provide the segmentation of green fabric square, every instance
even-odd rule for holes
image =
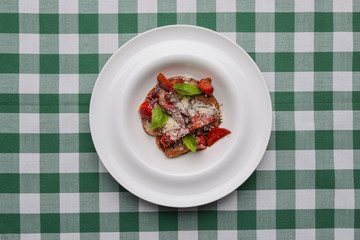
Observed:
[[[326,130],[333,129],[333,112],[331,111],[314,111],[314,121],[315,129],[318,130]]]
[[[256,208],[256,191],[250,190],[241,190],[237,191],[237,209],[240,210],[252,210]]]
[[[78,232],[80,228],[79,219],[79,214],[75,213],[61,213],[60,218],[60,230],[62,233],[69,232]]]
[[[251,0],[243,0],[241,1],[237,1],[236,4],[236,11],[239,12],[254,12],[255,10],[255,2]]]
[[[91,134],[89,133],[79,133],[79,152],[96,152],[94,145],[92,141]]]
[[[315,172],[311,170],[298,170],[295,172],[296,178],[295,182],[296,184],[296,189],[314,189],[315,187]]]
[[[218,222],[217,216],[217,212],[215,211],[199,211],[198,214],[198,230],[217,230],[217,220]]]
[[[334,134],[333,130],[316,130],[315,133],[315,146],[317,150],[324,149],[324,150],[329,149],[333,149],[334,145]]]
[[[40,202],[40,212],[43,213],[56,213],[60,211],[59,201],[59,194],[57,193],[53,193],[47,194],[41,193]]]
[[[88,113],[89,111],[89,107],[91,96],[91,94],[80,94],[78,95],[79,107],[79,113]]]
[[[20,188],[19,185],[20,180],[19,178],[19,174],[11,173],[0,173],[0,193],[19,193]]]
[[[61,134],[60,137],[60,152],[72,153],[76,153],[79,152],[79,138],[78,134]]]
[[[158,213],[156,212],[140,212],[139,215],[139,231],[142,232],[154,232],[158,231],[159,224],[159,220]]]
[[[69,173],[63,173],[59,175],[60,183],[60,192],[73,193],[78,193],[79,191],[79,174]]]
[[[321,91],[323,92],[314,92],[314,110],[318,111],[319,110],[332,110],[333,108],[333,92]]]
[[[279,229],[294,229],[295,227],[295,210],[276,210],[276,228]]]
[[[80,74],[93,73],[98,73],[99,71],[98,59],[98,55],[96,54],[79,54],[79,72]]]
[[[353,30],[353,17],[351,12],[334,12],[333,15],[333,31],[336,32],[352,32]]]
[[[120,232],[138,232],[139,230],[139,213],[133,212],[120,212]]]
[[[334,131],[334,149],[353,149],[353,132],[350,130],[336,130],[338,131]]]
[[[177,13],[177,23],[180,24],[196,25],[196,13]]]
[[[19,134],[17,133],[0,133],[0,153],[18,153],[20,149],[19,146]]]
[[[351,229],[354,225],[354,218],[355,213],[353,209],[335,209],[334,212],[334,223],[337,229],[338,228],[347,228]]]
[[[40,215],[41,214],[21,214],[20,217],[19,222],[20,220],[20,229],[21,233],[37,233],[41,232]]]
[[[59,155],[58,153],[50,154],[43,153],[41,154],[40,155],[40,172],[43,173],[50,173],[59,172]]]
[[[64,74],[77,74],[79,71],[79,59],[77,55],[71,54],[61,54],[59,57],[59,73]]]
[[[314,90],[323,92],[325,91],[329,91],[329,92],[333,90],[333,73],[331,72],[315,72],[314,75]]]
[[[353,32],[360,32],[360,12],[353,12],[352,15],[352,20]]]
[[[126,189],[125,189],[120,185],[118,183],[109,173],[100,173],[99,176],[99,191],[104,192],[115,192],[119,191],[122,192],[126,192]]]
[[[275,171],[257,171],[256,174],[257,178],[256,190],[272,190],[276,189],[276,175]]]
[[[42,173],[44,174],[40,174],[40,192],[43,193],[58,193],[59,191],[59,174],[57,173]]]
[[[294,93],[292,92],[275,92],[275,110],[278,111],[294,111]]]
[[[40,191],[39,187],[40,185],[40,181],[39,174],[21,174],[20,177],[20,192],[23,193],[39,193]]]
[[[276,193],[276,209],[279,210],[295,209],[296,207],[295,188],[296,190],[295,183],[295,170],[294,172],[294,179],[292,179],[290,180],[294,182],[294,190],[277,190]]]
[[[137,33],[138,29],[138,14],[130,13],[123,13],[118,15],[118,32],[121,33]]]
[[[278,150],[295,150],[295,131],[277,131],[275,132],[276,148]]]
[[[19,171],[19,154],[6,153],[4,154],[0,154],[0,173],[18,173]]]
[[[79,156],[79,164],[80,172],[97,172],[99,168],[99,158],[97,154],[95,153],[80,153]],[[78,135],[77,133],[76,135]]]
[[[59,15],[57,14],[40,14],[39,17],[39,29],[41,34],[58,34],[59,32]]]
[[[277,13],[279,12],[275,13],[275,31],[278,32],[294,32],[295,25],[294,24],[294,13]]]
[[[237,229],[240,230],[255,230],[256,228],[256,211],[254,210],[247,210],[245,211],[238,211],[237,214]]]
[[[214,30],[216,30],[216,13],[197,13],[196,17],[196,21],[197,25],[203,27],[208,28]]]
[[[19,55],[17,54],[7,54],[4,53],[0,54],[0,73],[18,73],[19,71]]]
[[[275,75],[275,90],[278,92],[292,92],[294,88],[294,73],[292,72],[276,72]]]
[[[0,77],[1,86],[0,93],[18,93],[19,89],[19,75],[15,74],[1,74]]]
[[[19,31],[19,14],[17,13],[0,13],[0,23],[1,21],[0,28],[0,32],[3,33],[18,33]]]
[[[195,230],[199,229],[197,227],[198,223],[197,212],[195,211],[179,211],[178,214],[178,230],[184,230],[182,231],[191,230]]]
[[[273,13],[266,13],[260,12],[262,13],[255,13],[256,19],[255,24],[257,25],[255,26],[256,32],[274,32],[275,30],[275,14]]]
[[[360,110],[360,91],[353,91],[352,94],[352,107],[353,105],[352,109],[355,110]]]
[[[357,55],[357,52],[333,52],[333,71],[352,71],[354,67],[354,71],[356,71],[356,69],[360,69],[353,61],[355,61],[360,60],[359,55]]]
[[[217,214],[217,229],[222,230],[237,230],[237,212],[235,211],[218,211]]]
[[[20,73],[33,73],[38,74],[40,66],[39,65],[39,61],[40,55],[36,54],[25,54],[27,55],[22,54],[21,53],[19,62],[20,66]]]
[[[256,211],[256,224],[257,229],[275,229],[276,227],[276,211],[270,210],[261,210]],[[255,237],[254,239],[256,239]]]
[[[38,134],[20,134],[20,152],[23,153],[39,153],[40,147],[40,135]]]
[[[79,14],[79,33],[81,34],[85,34],[98,33],[98,14]]]
[[[156,13],[144,13],[138,15],[138,32],[141,33],[146,31],[157,27],[158,25],[158,17]],[[118,37],[121,43],[120,45],[122,45],[124,40],[127,36],[125,35],[131,35],[129,34],[123,34]],[[174,20],[177,21],[177,19]],[[124,38],[122,39],[120,39],[120,38]]]
[[[354,189],[355,182],[354,171],[356,170],[335,170],[335,189]]]
[[[59,32],[62,33],[78,34],[79,32],[79,15],[77,14],[63,14],[59,15]]]
[[[256,188],[256,172],[255,172],[253,173],[252,173],[248,179],[240,186],[239,186],[238,190],[255,190]]]
[[[314,71],[332,71],[333,69],[333,53],[331,52],[315,52],[314,55]]]
[[[78,0],[78,9],[79,13],[90,13],[97,12],[98,10],[98,2],[95,0]]]
[[[98,25],[98,29],[99,33],[118,33],[118,15],[116,14],[100,14],[99,16],[98,14],[99,21]]]
[[[85,109],[81,109],[80,112],[84,112],[83,111],[86,110],[85,112],[88,113],[88,106],[89,108],[88,102],[90,99],[91,94],[98,76],[97,74],[83,74],[79,76],[79,94],[80,92],[79,98],[83,98],[80,100],[85,100],[80,102],[84,103],[83,104],[87,105]],[[103,55],[98,55],[101,56]],[[108,60],[109,56],[107,59]]]
[[[297,72],[313,71],[314,67],[314,54],[312,53],[306,53],[298,52],[294,54],[294,71]]]
[[[291,33],[276,33],[275,36],[275,48],[277,52],[293,52],[294,50],[294,34],[293,32]]]
[[[317,170],[324,169],[332,169],[334,166],[334,154],[333,150],[319,150],[315,152],[316,164],[316,168]]]
[[[119,207],[121,212],[137,212],[139,208],[139,204],[138,197],[128,192],[121,192],[119,196],[120,207],[119,205]]]
[[[59,53],[59,36],[56,34],[40,34],[40,44],[39,42],[40,48],[40,53],[43,54],[55,54]]]
[[[59,132],[59,116],[56,114],[40,114],[40,132],[43,133],[50,133]]]
[[[353,148],[356,149],[360,149],[360,131],[358,130],[354,130],[353,133]]]
[[[282,189],[282,190],[295,189],[295,184],[296,180],[295,175],[295,171],[293,170],[277,170],[276,173],[276,188],[277,190]]]
[[[290,111],[278,111],[276,115],[275,116],[275,129],[278,130],[289,130],[287,131],[295,130],[295,120],[294,113]]]
[[[163,211],[158,213],[159,231],[177,231],[178,229],[178,212],[176,211]]]
[[[293,72],[294,70],[294,53],[288,53],[280,52],[282,53],[277,52],[276,54],[275,52],[275,71],[278,72]]]
[[[79,176],[79,189],[81,193],[90,192],[98,192],[99,190],[99,173],[80,173]]]
[[[90,54],[96,52],[98,52],[98,44],[99,46],[98,40],[99,36],[96,34],[80,34],[79,37],[79,53],[82,54]]]
[[[255,13],[251,13],[237,12],[236,15],[236,31],[239,32],[255,32]]]
[[[333,228],[334,226],[334,209],[316,209],[315,212],[315,214],[316,228]]]
[[[41,229],[41,233],[60,233],[60,214],[54,214],[46,213],[42,213],[40,216]]]
[[[235,32],[236,30],[236,13],[225,13],[217,12],[216,15],[216,30],[219,32]]]
[[[19,14],[19,32],[24,33],[39,33],[39,14]],[[18,32],[17,30],[16,34]]]
[[[315,181],[316,189],[334,189],[335,187],[335,174],[333,170],[316,170],[315,178],[317,179]]]
[[[315,32],[332,32],[333,30],[333,13],[327,12],[315,12],[314,24],[315,26]]]
[[[102,212],[100,213],[99,226],[99,231],[102,232],[119,232],[119,213],[106,213]]]
[[[255,34],[253,33],[237,33],[236,36],[236,43],[241,46],[244,50],[248,52],[253,51],[251,52],[255,51]]]
[[[0,233],[3,234],[7,234],[12,233],[19,234],[20,232],[20,214],[0,214]]]
[[[313,210],[297,210],[296,213],[296,228],[299,229],[311,229],[315,228],[315,211]]]
[[[314,48],[315,52],[331,52],[333,49],[333,34],[331,31],[330,33],[326,32],[315,32],[314,35]]]
[[[19,53],[19,35],[15,34],[5,34],[1,33],[0,36],[0,42],[2,43],[0,46],[0,51],[2,54],[5,53]]]
[[[355,71],[360,71],[360,66],[359,66],[360,64],[356,64],[360,62],[360,52],[353,52],[352,66],[352,70]]]
[[[80,231],[83,232],[99,232],[100,228],[100,224],[99,219],[100,221],[99,213],[80,213]]]
[[[177,17],[176,13],[158,13],[157,16],[157,25],[159,26],[172,25],[177,23]]]
[[[45,133],[47,134],[40,134],[40,152],[43,153],[58,153],[59,151],[59,134],[55,133],[51,134],[49,133]]]
[[[58,74],[59,72],[59,55],[55,54],[41,54],[40,57],[40,73],[45,74]]]

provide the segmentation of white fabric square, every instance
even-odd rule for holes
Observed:
[[[256,232],[257,236],[256,240],[276,240],[276,230],[257,230]]]
[[[316,1],[312,0],[295,0],[295,12],[313,12],[314,10],[314,2]]]
[[[353,90],[352,85],[352,79],[353,77],[352,72],[333,72],[333,91],[351,91]]]
[[[157,13],[157,0],[139,0],[136,2],[138,2],[137,7],[138,5],[138,13]]]
[[[59,37],[59,53],[62,54],[78,54],[79,52],[79,35],[77,34],[60,34]]]
[[[158,210],[158,205],[154,204],[139,198],[139,212],[157,212]]]
[[[119,193],[117,192],[104,192],[99,194],[99,208],[100,212],[118,212],[119,210]]]
[[[295,153],[295,166],[296,170],[315,170],[316,164],[315,155],[315,151],[313,150],[296,150]]]
[[[198,240],[198,231],[178,231],[178,240]]]
[[[59,0],[59,13],[62,14],[70,13],[74,13],[78,14],[78,0]]]
[[[354,190],[352,189],[336,189],[335,192],[335,203],[334,205],[336,209],[352,209],[355,207],[354,198]]]
[[[275,34],[273,33],[255,33],[255,51],[258,52],[274,52],[275,50]]]
[[[118,0],[99,0],[98,5],[98,12],[101,13],[118,13]]]
[[[80,209],[80,206],[79,193],[60,193],[60,212],[63,213],[79,213]]]
[[[41,240],[41,234],[36,233],[36,234],[33,233],[23,234],[24,233],[20,234],[20,239],[23,240]]]
[[[29,93],[30,94],[35,93],[35,94],[39,93],[39,74],[19,74],[19,93],[23,93],[25,94]]]
[[[216,12],[236,12],[236,0],[216,0]]]
[[[353,0],[333,0],[333,12],[352,12],[353,10]]]
[[[294,75],[294,88],[295,92],[313,91],[314,89],[314,73],[312,72],[295,72]]]
[[[21,214],[36,213],[40,213],[40,194],[25,194],[21,193],[20,196],[20,212]]]
[[[79,75],[77,74],[60,74],[59,77],[59,93],[62,94],[75,94],[79,93]]]
[[[114,53],[118,48],[118,34],[99,34],[98,40],[99,48],[99,53]]]
[[[297,239],[302,239],[311,240],[315,240],[316,238],[315,229],[297,229],[295,230],[296,238]]]
[[[39,133],[40,131],[40,125],[39,114],[27,113],[20,113],[19,122],[19,132],[22,133]]]
[[[39,54],[39,47],[40,45],[39,34],[19,34],[19,53],[22,54]]]
[[[346,111],[333,111],[333,116],[334,130],[353,130],[353,111],[348,110]]]
[[[276,151],[271,150],[267,150],[264,155],[260,163],[257,168],[257,170],[275,170],[276,166]]]
[[[272,210],[276,209],[276,191],[272,190],[260,190],[256,191],[256,209],[259,210]]]
[[[158,240],[159,238],[159,232],[140,232],[139,235],[139,240]]]
[[[37,153],[20,153],[19,156],[19,172],[22,173],[39,173],[40,171],[40,155]]]
[[[195,0],[177,0],[177,12],[180,13],[192,13],[196,12],[197,7],[196,3],[198,2]]]
[[[233,192],[224,197],[217,202],[217,206],[218,210],[223,210],[236,211],[237,209],[237,191],[233,191]]]
[[[39,13],[39,0],[19,0],[18,5],[19,9],[19,13]]]
[[[62,173],[78,173],[79,171],[79,153],[60,153],[59,158],[59,172]]]
[[[275,90],[275,76],[274,72],[263,72],[263,76],[266,82],[267,86],[269,90],[269,92],[274,92]]]
[[[353,50],[353,33],[351,32],[334,32],[333,35],[333,51],[336,52],[352,52]]]
[[[119,240],[120,238],[120,233],[118,232],[100,232],[100,240]]]
[[[314,50],[314,33],[312,32],[295,32],[294,35],[294,51],[297,52],[313,52]]]
[[[275,12],[275,0],[256,0],[255,3],[255,11],[258,12]]]
[[[218,234],[217,239],[218,240],[236,240],[238,239],[237,235],[237,231],[231,230],[220,230],[216,233]]]
[[[236,43],[236,33],[232,32],[220,32],[221,34],[232,41]]]
[[[353,169],[353,161],[354,163],[353,154],[353,150],[334,150],[334,168],[337,169]]]
[[[315,190],[311,189],[307,190],[307,189],[305,190],[297,190],[295,191],[296,199],[296,209],[315,209]]]
[[[350,228],[348,229],[342,228],[344,229],[336,228],[334,230],[334,239],[338,239],[340,240],[344,239],[349,240],[354,240],[354,229]]]
[[[80,240],[80,233],[60,233],[60,240]]]
[[[296,111],[295,114],[295,130],[313,130],[315,129],[314,124],[314,112],[312,111]]]
[[[62,133],[78,133],[79,131],[79,114],[75,113],[63,113],[59,114],[59,132]]]

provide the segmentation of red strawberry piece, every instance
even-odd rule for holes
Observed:
[[[176,91],[173,88],[174,83],[173,85],[162,73],[158,73],[160,74],[157,76],[158,83],[159,81],[160,86],[166,90],[171,91]]]
[[[208,146],[211,146],[220,139],[227,135],[231,133],[228,129],[222,128],[214,128],[208,133],[207,134],[208,139],[206,139],[206,142]]]
[[[176,79],[175,84],[182,83],[184,83],[184,79],[181,77],[180,77]]]
[[[211,78],[204,78],[206,79],[201,79],[199,83],[199,87],[201,91],[205,93],[207,95],[212,95],[214,90],[212,86],[211,85]]]
[[[198,143],[196,149],[196,151],[201,150],[203,150],[207,148],[205,136],[204,135],[200,135],[196,137],[197,143]]]
[[[152,112],[154,108],[153,107],[149,102],[145,100],[140,106],[139,108],[139,112],[142,118],[146,119],[151,121],[152,117]]]
[[[196,129],[200,128],[207,125],[216,120],[216,117],[213,115],[200,114],[196,114],[191,120],[191,128],[195,130]]]
[[[160,140],[161,144],[165,147],[169,146],[172,143],[178,140],[183,137],[189,133],[190,133],[190,128],[177,128],[179,129],[175,129],[167,131],[163,134]]]
[[[161,88],[160,87],[156,87],[152,89],[148,94],[146,98],[146,100],[150,102],[151,106],[152,105],[158,101],[159,97],[159,93]]]

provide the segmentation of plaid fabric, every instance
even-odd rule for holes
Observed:
[[[98,2],[94,0],[0,0],[0,239],[88,239],[239,239],[360,239],[360,0],[210,0],[104,0]],[[91,92],[99,71],[114,51],[137,34],[156,27],[171,24],[189,24],[207,27],[223,34],[243,47],[258,64],[264,75],[270,91],[274,110],[272,135],[265,155],[259,167],[241,187],[223,199],[204,206],[187,209],[173,209],[150,204],[129,193],[116,182],[103,167],[96,153],[90,137],[88,114]]]

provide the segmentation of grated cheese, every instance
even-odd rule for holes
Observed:
[[[180,128],[179,123],[175,121],[172,117],[169,117],[168,120],[164,126],[163,131],[163,132],[175,129]]]

